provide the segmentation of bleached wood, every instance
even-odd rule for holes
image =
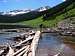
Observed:
[[[36,32],[31,45],[32,56],[35,56],[36,48],[37,50],[38,40],[39,42],[41,32],[39,31]]]
[[[17,55],[15,56],[20,56],[26,52],[29,48],[29,44],[27,47],[27,48]]]
[[[34,36],[29,36],[26,40],[22,41],[18,44],[14,46],[21,46],[21,44],[22,44],[34,38],[32,37]]]
[[[3,50],[1,50],[0,53],[0,55],[5,51]]]
[[[9,51],[6,56],[13,56],[12,53],[13,55],[14,51],[9,45]]]
[[[29,46],[24,46],[24,47],[13,54],[13,56],[14,56],[18,54],[22,51],[28,47]]]

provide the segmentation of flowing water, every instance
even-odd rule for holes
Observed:
[[[75,45],[71,44],[68,43],[68,44],[63,43],[63,39],[59,36],[57,35],[53,35],[49,33],[46,33],[42,34],[42,37],[39,42],[38,47],[36,51],[36,56],[52,56],[57,54],[61,54],[58,56],[75,56],[75,48],[71,47],[74,46],[75,46]]]

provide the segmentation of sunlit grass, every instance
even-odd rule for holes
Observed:
[[[56,27],[58,23],[59,22],[65,19],[64,18],[66,17],[64,15],[65,15],[65,13],[57,16],[56,16],[56,18],[53,18],[53,19],[49,18],[49,20],[43,21],[43,19],[42,19],[43,17],[42,16],[32,20],[28,20],[28,21],[22,21],[22,22],[18,22],[22,24],[25,24],[33,27],[39,27],[40,24],[43,24],[45,27]],[[71,10],[70,10],[67,12],[69,17],[70,15],[75,15],[75,8]],[[50,19],[51,19],[51,20]]]

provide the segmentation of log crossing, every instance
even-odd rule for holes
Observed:
[[[38,44],[40,37],[41,32],[39,31],[37,31],[33,39],[31,46],[32,56],[36,56],[36,51]]]

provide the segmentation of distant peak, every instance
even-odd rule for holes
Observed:
[[[22,9],[12,10],[8,12],[0,12],[0,15],[8,15],[15,16],[13,15],[23,14],[33,11],[38,11],[39,12],[50,9],[52,7],[48,6],[44,6],[46,7],[41,7],[37,9],[33,10],[35,9]]]

